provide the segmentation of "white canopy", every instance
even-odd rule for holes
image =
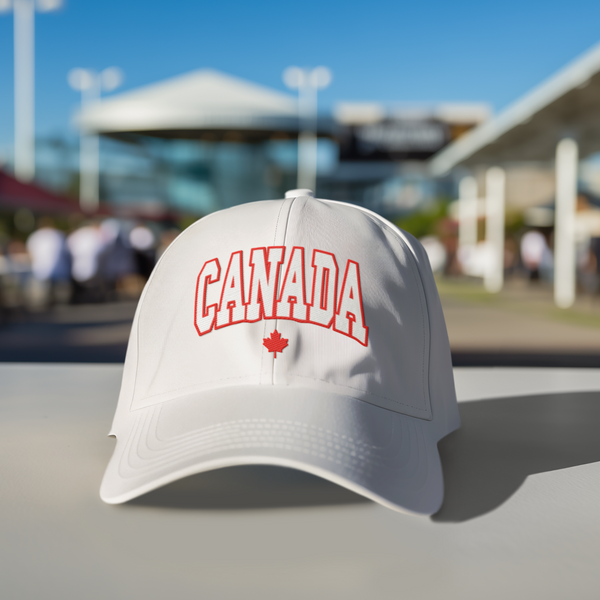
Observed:
[[[142,133],[164,137],[201,137],[202,132],[214,132],[221,136],[229,134],[240,134],[244,137],[267,137],[278,131],[298,131],[297,102],[294,97],[214,70],[206,69],[196,71],[114,96],[90,105],[77,116],[76,123],[84,130],[103,134]]]
[[[443,175],[457,165],[491,165],[505,162],[533,160],[538,161],[552,160],[555,155],[557,142],[564,137],[573,137],[578,141],[580,155],[584,156],[600,150],[600,44],[598,44],[511,105],[497,116],[470,131],[431,158],[430,166],[433,175]]]

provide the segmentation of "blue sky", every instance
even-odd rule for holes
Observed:
[[[363,2],[306,0],[302,2],[221,0],[212,3],[195,0],[66,0],[61,12],[36,15],[36,129],[38,135],[72,133],[70,118],[80,99],[66,84],[66,72],[77,66],[100,69],[114,65],[121,67],[126,75],[123,91],[199,68],[212,67],[283,91],[281,73],[287,65],[327,65],[334,73],[333,85],[319,97],[324,107],[342,100],[373,100],[391,102],[484,101],[499,110],[600,40],[600,2],[584,0],[564,2],[530,0],[494,2],[456,1],[408,3],[373,0]],[[13,144],[13,87],[12,14],[0,14],[0,150]]]

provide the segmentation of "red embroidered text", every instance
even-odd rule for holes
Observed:
[[[310,258],[305,256],[305,247],[293,246],[287,256],[285,246],[251,248],[249,255],[240,250],[232,253],[226,266],[216,258],[206,261],[199,272],[196,284],[194,323],[198,334],[202,336],[214,330],[240,323],[250,323],[262,320],[277,319],[291,320],[302,323],[309,323],[331,329],[355,340],[364,346],[368,345],[368,328],[365,322],[363,307],[359,263],[348,259],[343,271],[339,270],[335,256],[329,252],[314,249]],[[304,262],[310,259],[310,267],[308,278]]]

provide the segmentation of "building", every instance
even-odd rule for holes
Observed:
[[[101,196],[114,204],[161,203],[180,211],[200,215],[245,201],[281,197],[285,190],[296,187],[297,139],[303,124],[299,118],[296,98],[213,70],[200,70],[141,88],[113,96],[86,109],[76,120],[83,131],[102,135],[105,152],[102,163]],[[414,107],[340,103],[331,114],[320,114],[316,122],[318,194],[360,203],[390,217],[409,211],[437,195],[438,191],[425,170],[425,161],[436,152],[488,117],[491,112],[486,105],[448,104]],[[133,168],[122,168],[125,154]]]

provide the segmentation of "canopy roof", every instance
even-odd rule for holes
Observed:
[[[77,202],[61,196],[55,195],[33,184],[28,184],[22,183],[7,174],[0,171],[0,210],[16,210],[22,208],[26,208],[38,213],[68,213],[79,212],[79,207]]]
[[[196,71],[114,96],[91,105],[79,114],[76,121],[82,129],[103,134],[116,135],[127,133],[138,133],[163,137],[225,139],[259,139],[272,136],[279,132],[294,132],[298,130],[298,116],[297,102],[294,97],[217,71],[207,69]]]
[[[432,175],[443,175],[456,166],[490,165],[516,161],[543,161],[554,159],[557,142],[564,137],[574,137],[578,142],[581,157],[600,150],[600,44],[598,44],[511,105],[497,116],[470,131],[438,153],[430,160]]]

